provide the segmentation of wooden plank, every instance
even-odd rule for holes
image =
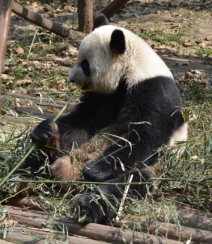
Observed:
[[[0,0],[0,31],[1,35],[0,40],[0,78],[1,76],[6,50],[6,44],[8,36],[9,27],[10,23],[10,19],[11,15],[12,7],[13,0]],[[0,79],[0,86],[1,84],[1,77]]]

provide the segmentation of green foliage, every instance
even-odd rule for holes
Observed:
[[[207,56],[210,56],[212,53],[212,49],[210,48],[198,48],[198,50],[197,48],[198,52],[203,54]]]
[[[162,44],[177,44],[182,45],[185,40],[186,39],[182,36],[182,32],[183,31],[172,34],[168,34],[163,32],[164,31],[158,30],[159,31],[155,30],[151,31],[152,30],[141,30],[141,33],[137,33],[139,36],[145,40],[150,40],[161,43]]]

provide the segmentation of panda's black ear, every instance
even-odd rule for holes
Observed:
[[[105,25],[109,25],[109,22],[105,15],[101,13],[100,13],[95,17],[94,22],[93,30],[101,26]]]
[[[118,29],[114,30],[111,36],[110,45],[110,49],[113,51],[117,53],[122,54],[125,52],[126,48],[125,37],[123,31],[122,31]]]

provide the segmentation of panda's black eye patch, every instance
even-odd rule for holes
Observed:
[[[88,77],[91,75],[89,64],[87,60],[83,60],[81,63],[81,67],[85,75]]]

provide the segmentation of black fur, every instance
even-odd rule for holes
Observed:
[[[107,95],[100,94],[93,92],[88,92],[83,95],[81,101],[74,112],[58,119],[55,126],[54,122],[49,120],[44,121],[32,132],[31,136],[33,141],[40,145],[45,141],[51,148],[46,147],[45,152],[49,155],[52,162],[66,153],[71,150],[73,143],[77,143],[80,147],[102,129],[106,127],[112,127],[116,130],[116,135],[126,140],[117,139],[115,143],[111,145],[105,150],[104,155],[93,162],[89,162],[83,170],[83,174],[86,180],[92,181],[109,182],[113,182],[114,186],[108,185],[103,185],[99,188],[106,194],[113,195],[121,199],[122,195],[114,183],[125,182],[128,178],[129,174],[134,174],[133,181],[146,181],[152,176],[145,172],[145,165],[150,165],[154,162],[156,149],[168,143],[171,136],[184,122],[181,110],[182,105],[180,96],[176,86],[172,79],[165,77],[156,77],[139,83],[131,88],[127,87],[126,81],[121,81],[117,89],[113,94]],[[78,203],[83,215],[86,212],[86,218],[85,223],[94,222],[103,223],[115,215],[108,206],[102,199],[99,201],[106,215],[103,214],[101,208],[92,200],[92,194],[100,194],[97,192],[90,192],[78,198]],[[131,190],[137,191],[140,195],[144,195],[147,188],[143,185],[137,185],[131,186]],[[129,145],[126,141],[127,140],[132,144],[132,151]],[[124,165],[126,171],[123,171],[120,162]],[[53,144],[56,149],[51,149]],[[46,139],[47,134],[51,137]],[[110,203],[114,204],[112,198]],[[124,186],[119,188],[124,190]]]
[[[97,28],[105,25],[109,25],[109,22],[105,15],[101,13],[100,13],[95,17],[94,22],[93,30]]]
[[[90,223],[102,223],[102,224],[115,217],[115,214],[111,208],[106,202],[99,198],[100,193],[99,191],[95,191],[88,189],[86,193],[78,198],[78,204],[81,210],[80,217],[86,215],[84,222],[85,224]],[[148,173],[143,169],[140,170],[132,170],[116,178],[111,180],[105,181],[105,183],[110,183],[110,185],[107,184],[99,186],[100,189],[103,193],[108,199],[110,202],[117,210],[121,202],[117,203],[114,199],[113,195],[118,199],[122,199],[122,194],[125,188],[125,185],[121,185],[117,186],[116,183],[127,182],[133,173],[133,182],[147,182],[151,176],[149,171]],[[141,184],[130,185],[130,191],[135,195],[139,197],[144,196],[147,192],[146,186]],[[102,208],[94,201],[98,199],[98,202]]]
[[[125,51],[126,50],[125,37],[122,31],[117,29],[118,30],[114,30],[111,36],[110,47],[111,50],[116,52],[120,54],[123,54]]]
[[[81,66],[84,73],[87,77],[90,77],[91,73],[89,65],[89,62],[87,60],[83,60],[81,63]]]

